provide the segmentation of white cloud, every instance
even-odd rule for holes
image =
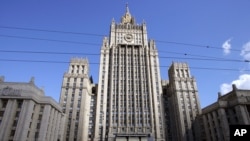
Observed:
[[[229,39],[225,41],[222,45],[224,55],[226,55],[230,54],[231,50],[230,51],[231,47],[231,42],[230,44],[231,39]]]
[[[220,90],[222,94],[225,94],[231,91],[232,89],[232,84],[235,84],[238,89],[246,89],[250,90],[250,74],[243,74],[241,75],[240,75],[238,79],[233,81],[229,84],[228,83],[224,83],[220,86]]]
[[[247,60],[250,61],[250,40],[248,43],[244,44],[242,50],[241,49],[241,54],[240,55],[245,59],[243,60]]]

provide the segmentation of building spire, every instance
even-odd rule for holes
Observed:
[[[126,13],[130,14],[128,13],[130,13],[129,10],[128,3],[126,3]]]
[[[126,12],[124,16],[122,17],[121,22],[123,24],[129,24],[127,23],[131,24],[134,24],[135,22],[134,16],[133,18],[129,11],[128,3],[126,3]]]

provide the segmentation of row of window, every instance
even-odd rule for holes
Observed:
[[[69,72],[74,73],[80,73],[78,72],[84,73],[84,65],[71,65],[71,69],[70,67],[71,71]]]
[[[69,83],[70,82],[73,80],[73,82],[75,82],[76,84],[77,80],[79,81],[80,79],[80,82],[83,82],[83,78],[78,78],[74,77],[76,78],[69,78],[71,77],[67,78],[67,82]],[[70,81],[70,80],[71,80],[71,81]]]
[[[144,52],[139,52],[141,53],[137,52],[132,53],[131,51],[127,51],[126,53],[122,52],[118,54],[119,53],[109,54],[114,56],[114,59],[120,58],[131,57],[127,59],[130,59],[134,57],[137,57],[135,59],[139,57],[142,59],[144,59],[146,56]]]
[[[184,77],[185,78],[190,77],[188,70],[189,69],[177,69],[175,70],[176,76],[177,77]]]

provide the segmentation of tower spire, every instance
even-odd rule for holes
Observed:
[[[130,13],[129,10],[128,3],[126,3],[126,13]]]
[[[135,22],[134,16],[133,18],[129,11],[128,3],[126,3],[126,12],[124,16],[122,17],[121,22],[123,24],[128,24],[126,23],[132,24],[136,23]]]

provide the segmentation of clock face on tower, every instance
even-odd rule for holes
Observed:
[[[131,42],[133,39],[133,35],[131,34],[125,34],[124,38],[127,42]]]

